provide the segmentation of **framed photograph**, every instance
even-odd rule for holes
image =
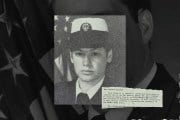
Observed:
[[[78,104],[84,104],[101,105],[102,99],[101,87],[121,87],[126,85],[126,28],[126,19],[124,15],[118,16],[105,16],[101,15],[87,16],[74,16],[54,16],[54,39],[55,48],[54,65],[54,82],[55,86],[54,90],[55,104],[65,104],[69,105]]]

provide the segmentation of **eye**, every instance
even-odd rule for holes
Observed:
[[[80,52],[76,52],[75,55],[78,56],[84,56],[84,53]]]
[[[94,56],[99,56],[101,54],[97,52],[92,52],[91,55]]]

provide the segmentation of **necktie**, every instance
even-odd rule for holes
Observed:
[[[83,105],[89,105],[90,104],[90,100],[87,94],[83,93],[79,93],[81,94],[78,94],[76,102],[76,104]]]
[[[90,104],[90,101],[88,95],[84,93],[80,93],[80,95],[79,93],[76,100],[76,104],[81,105],[82,105],[83,110],[84,108],[84,113],[80,115],[78,120],[88,120],[88,107],[84,105],[89,104]]]

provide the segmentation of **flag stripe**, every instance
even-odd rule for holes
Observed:
[[[45,86],[41,89],[40,93],[42,100],[42,101],[44,108],[47,118],[47,120],[58,120],[57,116],[56,115],[54,110],[53,105],[50,98],[47,90]]]
[[[41,109],[41,105],[40,107],[39,103],[37,99],[35,99],[30,106],[30,111],[32,115],[34,120],[45,120],[43,113]]]

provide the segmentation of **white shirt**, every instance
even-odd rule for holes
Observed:
[[[88,95],[89,99],[93,99],[92,98],[101,87],[105,77],[105,75],[96,85],[89,89],[86,93]],[[79,78],[76,82],[76,99],[79,93],[85,93],[83,92],[82,91],[79,84]]]

